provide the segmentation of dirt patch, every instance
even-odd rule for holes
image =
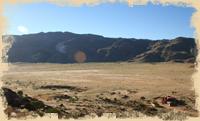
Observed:
[[[63,89],[71,91],[75,91],[79,92],[86,91],[87,90],[86,86],[85,88],[79,88],[74,86],[62,85],[44,85],[46,86],[41,86],[40,89],[45,89],[56,90]]]

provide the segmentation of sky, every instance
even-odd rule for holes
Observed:
[[[127,38],[150,39],[156,40],[157,39],[170,39],[175,38],[180,36],[187,37],[194,37],[194,28],[191,27],[190,20],[192,15],[195,10],[189,7],[166,6],[149,4],[145,6],[143,5],[139,5],[131,7],[124,3],[106,3],[99,5],[93,6],[89,6],[83,5],[78,7],[68,6],[63,7],[52,4],[46,3],[36,3],[32,4],[8,5],[5,6],[5,10],[4,14],[8,20],[8,31],[4,34],[12,34],[19,35],[33,33],[46,32],[65,31],[82,34],[96,34],[101,35],[107,37],[113,37],[117,38],[120,37]]]

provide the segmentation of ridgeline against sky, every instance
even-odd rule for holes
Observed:
[[[6,5],[5,15],[8,19],[9,25],[8,31],[4,34],[23,34],[44,32],[55,31],[68,31],[82,34],[89,33],[102,35],[108,37],[140,38],[151,39],[171,39],[179,36],[190,37],[194,37],[193,35],[194,29],[190,25],[190,19],[195,8],[185,7],[169,6],[155,5],[149,4],[146,6],[140,5],[131,7],[126,4],[115,3],[113,4],[106,3],[104,4],[93,6],[87,6],[83,5],[78,8],[72,6],[62,7],[51,4],[43,3],[36,3],[38,4],[15,5]]]

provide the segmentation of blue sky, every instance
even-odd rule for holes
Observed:
[[[189,37],[193,37],[194,29],[190,25],[190,19],[195,9],[187,7],[167,6],[155,5],[149,4],[146,6],[136,6],[130,7],[126,4],[118,4],[120,3],[110,4],[107,3],[95,6],[85,6],[75,7],[69,6],[61,7],[56,5],[45,3],[33,4],[9,5],[5,6],[5,15],[8,19],[9,25],[7,32],[7,34],[23,34],[43,32],[62,31],[66,31],[83,34],[88,33],[102,35],[108,37],[117,37],[134,38],[157,39],[168,39],[175,38],[180,36]]]

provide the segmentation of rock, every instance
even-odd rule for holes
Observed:
[[[126,99],[130,98],[129,97],[128,95],[125,95],[121,98]]]
[[[143,100],[147,99],[143,96],[139,99]]]
[[[116,92],[112,92],[109,94],[114,95],[116,94]]]
[[[4,93],[4,95],[6,99],[8,105],[14,107],[20,107],[25,104],[29,102],[28,101],[23,99],[23,97],[18,95],[18,94],[10,89],[6,88],[2,88],[2,89]]]
[[[61,109],[52,107],[52,106],[45,105],[44,102],[41,101],[37,99],[27,96],[23,96],[23,92],[17,93],[13,91],[10,89],[6,88],[2,88],[8,105],[8,107],[5,111],[6,114],[8,114],[8,116],[13,116],[10,114],[15,113],[19,113],[21,112],[16,112],[13,108],[19,109],[21,110],[25,108],[26,109],[29,111],[33,111],[37,113],[38,115],[43,116],[45,112],[46,113],[54,113],[61,114],[59,113],[64,113],[66,112],[62,112]]]

